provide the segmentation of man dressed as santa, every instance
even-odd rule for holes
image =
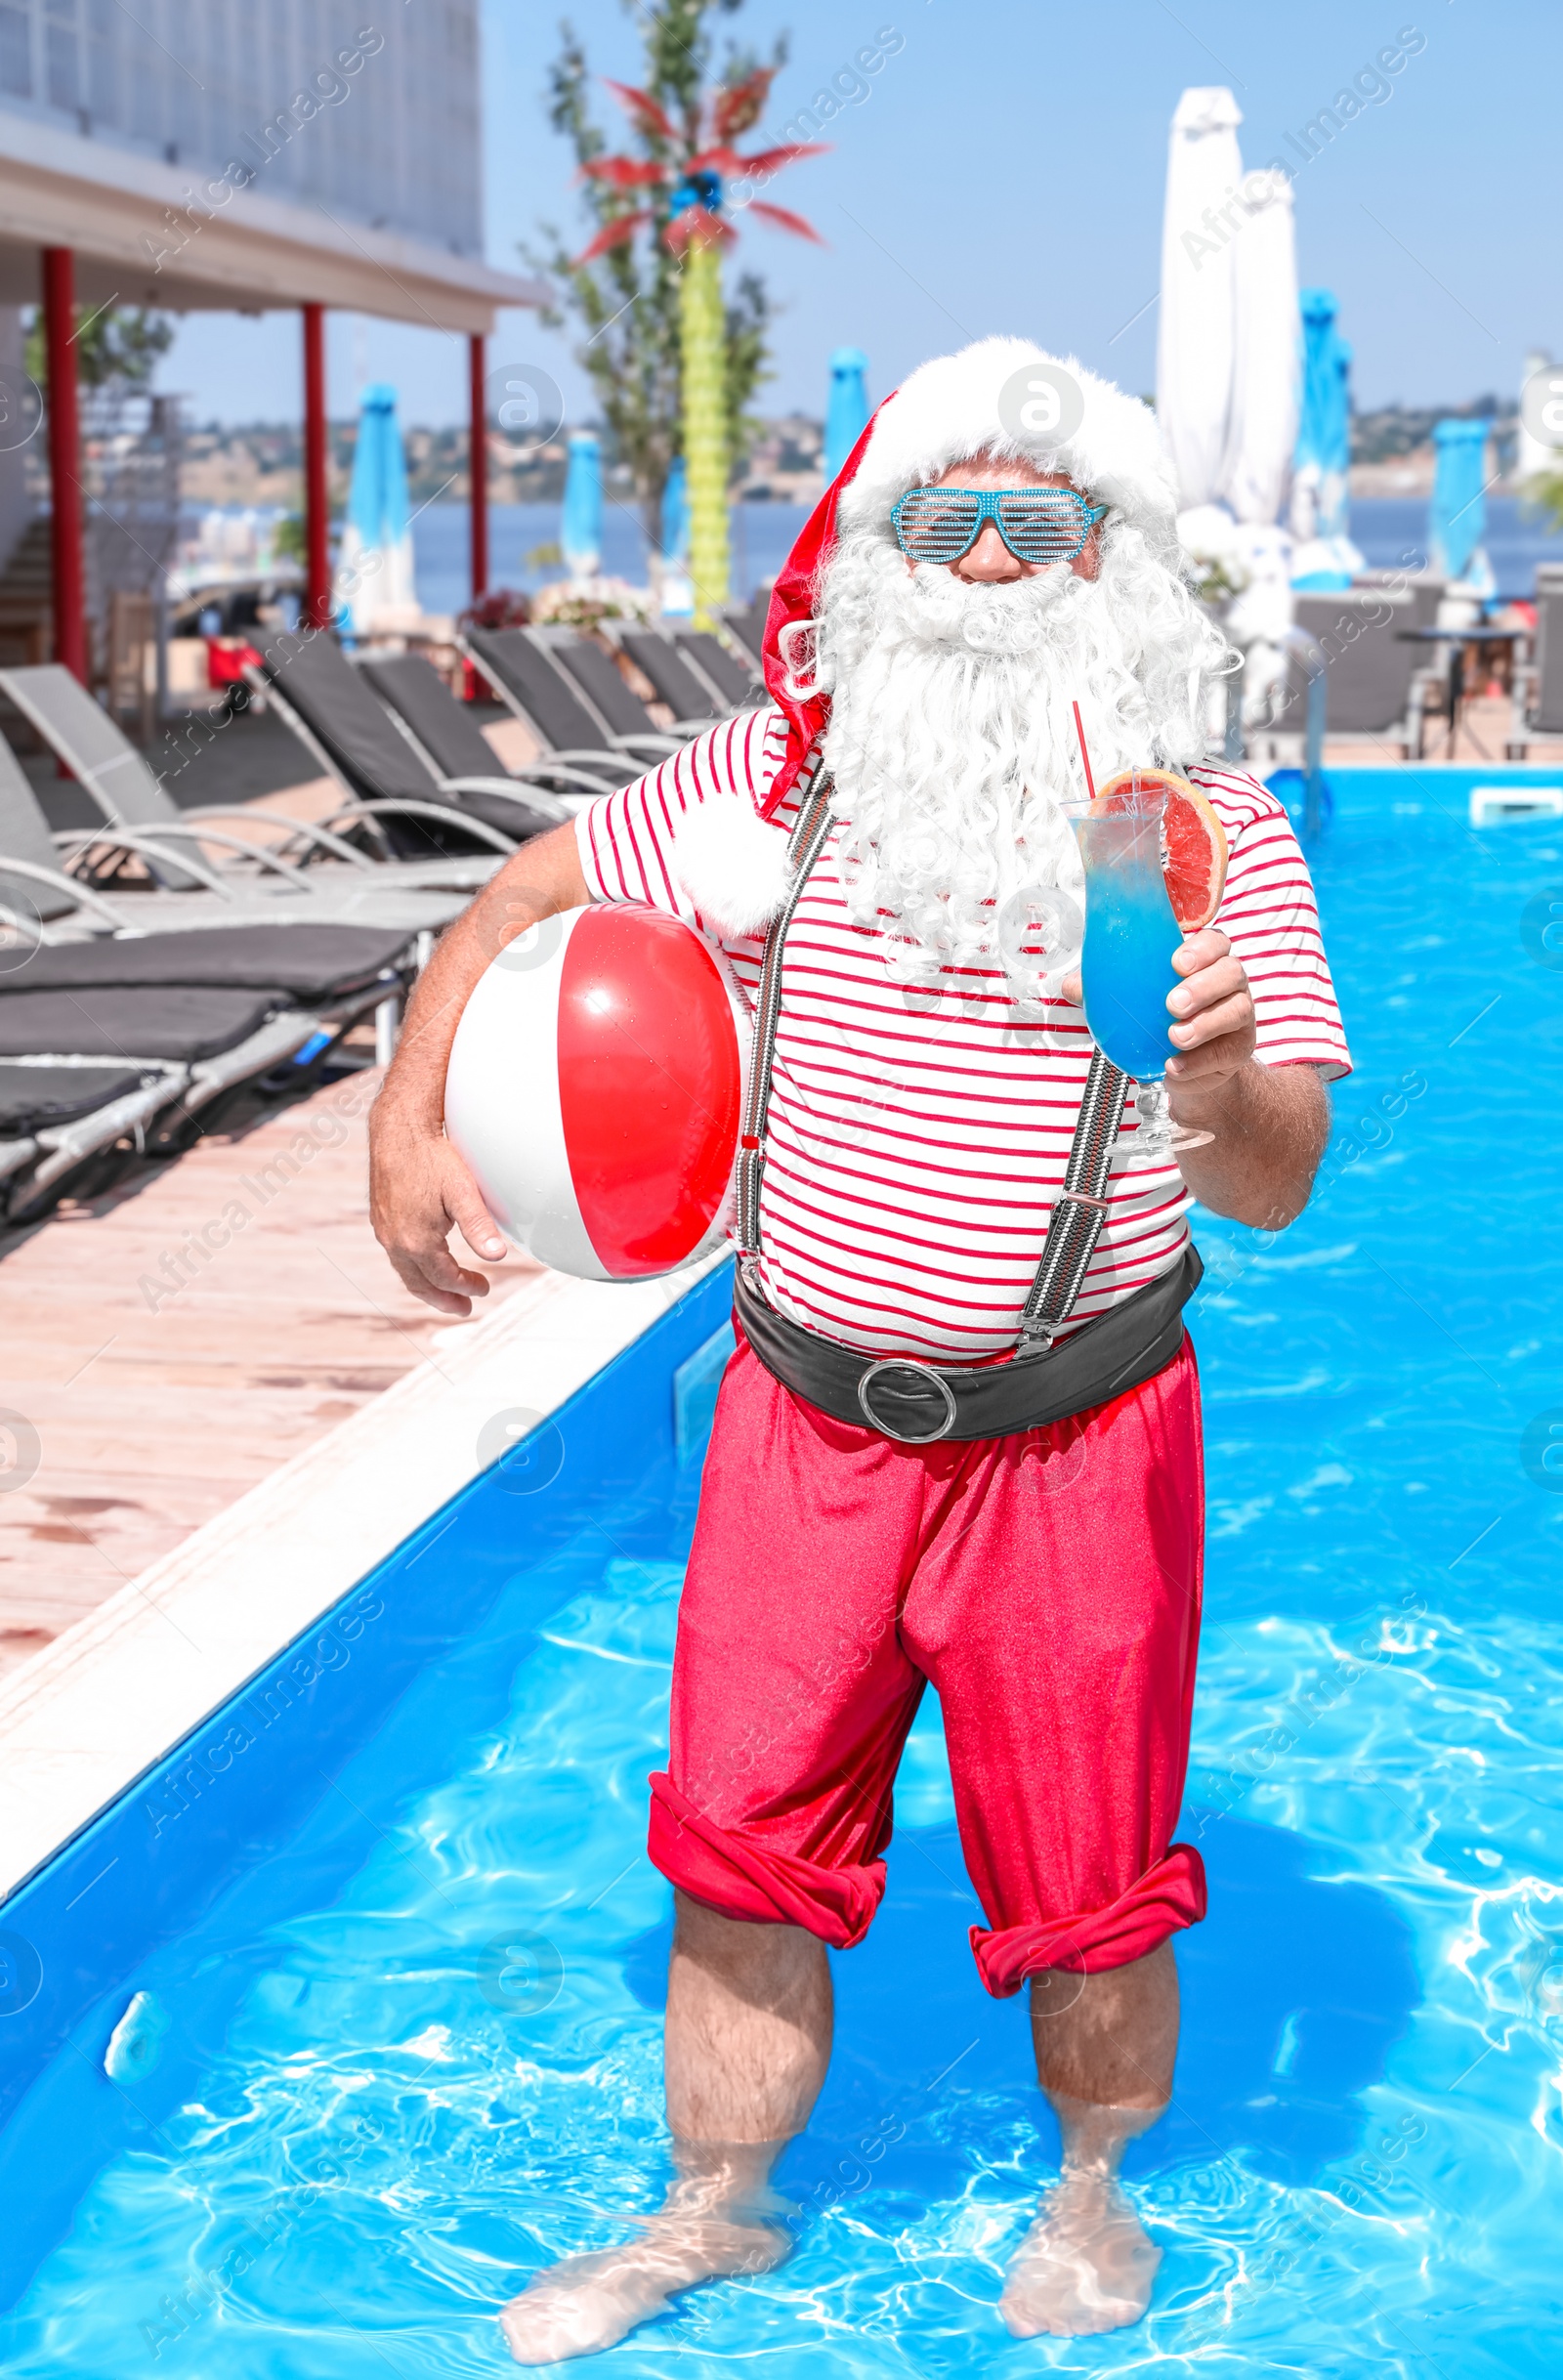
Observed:
[[[993,339],[921,366],[880,408],[778,583],[769,620],[768,704],[721,724],[513,858],[443,941],[419,987],[372,1126],[374,1226],[403,1283],[443,1312],[465,1315],[487,1282],[448,1253],[451,1225],[483,1260],[505,1247],[441,1124],[444,1065],[464,1000],[505,938],[587,901],[650,902],[717,937],[755,1006],[762,1089],[739,1167],[736,1350],[719,1396],[678,1627],[668,1768],[652,1779],[650,1856],[676,1889],[664,2075],[677,2180],[632,2240],[539,2274],[502,2316],[516,2360],[537,2365],[607,2348],[694,2283],[777,2264],[790,2247],[768,2178],[814,2106],[830,2056],[832,1947],[860,1942],[883,1895],[896,1766],[926,1684],[939,1692],[965,1862],[988,1923],[971,1934],[981,1982],[995,1996],[1030,1990],[1037,2078],[1062,2126],[1062,2175],[1011,2257],[997,2312],[1015,2335],[1108,2330],[1145,2313],[1160,2257],[1116,2177],[1122,2147],[1168,2104],[1180,2019],[1172,1937],[1205,1911],[1200,1853],[1171,1840],[1184,1782],[1200,1617],[1203,1485],[1197,1372],[1179,1310],[1198,1278],[1189,1205],[1276,1229],[1303,1208],[1329,1129],[1327,1081],[1349,1065],[1304,863],[1282,807],[1254,779],[1204,761],[1208,691],[1231,658],[1180,573],[1172,489],[1147,407],[1024,341]],[[1147,1162],[1132,1086],[1095,1051],[1078,1001],[1083,875],[1066,806],[1087,794],[1075,704],[1096,782],[1134,766],[1180,771],[1215,809],[1230,854],[1219,913],[1177,950],[1166,1020],[1171,1114],[1193,1144]],[[1077,396],[1067,438],[1013,401],[1034,369]]]

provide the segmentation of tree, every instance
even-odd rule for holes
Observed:
[[[1523,492],[1529,508],[1543,518],[1554,531],[1563,531],[1563,473],[1541,473],[1526,483]]]
[[[805,237],[817,237],[806,222],[748,193],[819,145],[787,144],[741,158],[731,145],[758,121],[785,50],[779,42],[768,65],[735,54],[715,91],[705,93],[713,8],[730,13],[741,0],[662,0],[643,15],[647,64],[644,86],[608,85],[629,111],[637,153],[611,155],[588,108],[586,54],[568,27],[551,78],[550,121],[572,142],[596,233],[580,255],[571,256],[551,229],[552,253],[533,259],[556,276],[588,335],[578,354],[592,379],[619,456],[630,469],[651,548],[659,551],[661,495],[675,455],[684,452],[690,492],[692,573],[701,618],[727,598],[727,486],[751,435],[746,406],[766,372],[769,303],[757,275],[743,275],[731,301],[722,298],[720,251],[736,237],[725,212],[727,181],[741,175],[748,211]]]
[[[77,378],[81,385],[95,389],[114,382],[131,389],[143,389],[151,378],[157,361],[172,344],[176,329],[168,317],[146,308],[104,310],[86,318],[76,334]],[[47,361],[41,310],[37,310],[27,330],[24,368],[41,389],[47,385]]]

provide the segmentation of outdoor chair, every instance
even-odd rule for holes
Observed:
[[[712,631],[672,624],[667,631],[680,653],[708,683],[730,711],[755,706],[766,700],[762,677],[745,657],[741,658]]]
[[[262,640],[262,668],[250,672],[286,723],[352,798],[331,823],[374,828],[398,855],[469,850],[472,843],[508,852],[564,821],[570,812],[528,769],[504,775],[490,750],[481,773],[446,777],[429,761],[376,698],[369,684],[332,638],[281,632]],[[492,866],[469,862],[486,881]]]
[[[98,806],[109,831],[93,830],[56,838],[58,851],[90,867],[95,881],[121,876],[132,859],[141,862],[152,883],[169,891],[233,895],[262,903],[280,894],[362,912],[367,896],[467,888],[491,872],[493,862],[444,861],[413,869],[378,863],[323,824],[307,822],[249,803],[179,810],[142,754],[66,668],[51,664],[0,671],[0,686]],[[213,819],[280,828],[282,839],[271,846],[212,827]],[[512,847],[509,840],[482,828],[479,836],[503,857]],[[449,911],[435,900],[428,922],[441,923]],[[206,854],[212,845],[230,856],[215,868]],[[293,852],[313,860],[302,867]]]
[[[468,706],[454,697],[426,658],[412,654],[361,659],[356,665],[425,766],[446,781],[467,778],[486,767],[492,775],[501,765]],[[528,767],[527,783],[545,782],[568,811],[580,809],[609,789],[602,775],[550,756]],[[617,766],[617,755],[604,755]]]
[[[457,635],[457,646],[504,705],[525,723],[550,762],[581,770],[605,791],[626,784],[645,773],[647,762],[635,760],[612,744],[569,678],[523,628],[488,630],[473,628]]]
[[[652,685],[655,698],[672,712],[676,726],[701,732],[715,720],[728,716],[732,707],[695,669],[686,656],[661,629],[607,622],[607,631],[616,646]]]
[[[1370,586],[1296,596],[1296,624],[1316,642],[1325,659],[1329,732],[1332,736],[1357,734],[1412,746],[1419,734],[1412,701],[1414,681],[1425,666],[1427,649],[1404,637],[1417,625],[1417,606],[1408,590]],[[1289,663],[1285,695],[1273,726],[1284,731],[1303,729],[1308,681],[1306,670],[1295,658]]]
[[[188,892],[93,886],[70,871],[72,858],[116,841],[107,829],[89,835],[51,832],[34,788],[9,745],[0,739],[0,923],[9,941],[53,943],[104,934],[116,935],[195,931],[218,925],[249,924],[401,928],[404,934],[435,930],[461,913],[466,896],[458,892],[401,891],[377,880],[372,862],[344,871],[326,898],[316,897],[313,870],[306,890],[293,898],[287,880],[241,878],[237,886],[214,871],[208,887],[192,883]],[[123,835],[125,849],[138,848],[136,835]]]
[[[675,751],[693,735],[701,732],[698,722],[681,732],[658,731],[641,700],[633,693],[611,655],[599,645],[569,627],[546,625],[523,631],[568,678],[611,745],[631,753],[647,752],[649,767]]]

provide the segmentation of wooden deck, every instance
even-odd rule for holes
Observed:
[[[145,1169],[103,1197],[54,1215],[7,1245],[0,1270],[0,1404],[38,1433],[36,1474],[0,1499],[0,1671],[31,1655],[276,1467],[421,1364],[440,1364],[442,1342],[463,1328],[422,1306],[401,1288],[372,1238],[367,1213],[364,1119],[379,1077],[355,1075],[243,1130],[210,1137],[169,1166]],[[490,1304],[535,1275],[535,1267],[516,1256],[497,1269]],[[227,1218],[228,1245],[195,1257],[191,1240],[216,1218]]]
[[[288,1108],[206,1139],[168,1167],[140,1169],[106,1196],[61,1211],[22,1234],[0,1238],[0,1674],[31,1656],[274,1469],[424,1362],[439,1365],[441,1341],[456,1329],[402,1290],[372,1238],[367,1217],[365,1118],[379,1076],[355,1075]],[[318,817],[342,798],[329,778],[258,793],[266,808]],[[486,731],[505,764],[522,765],[535,749],[520,721],[499,720]],[[243,1210],[224,1248],[198,1261],[189,1254],[190,1235]],[[496,1271],[489,1306],[536,1273],[515,1255]],[[19,1435],[25,1464],[37,1433],[37,1469],[23,1481],[14,1464]],[[225,799],[216,779],[197,787],[198,799]],[[60,786],[62,808],[78,789]]]
[[[1445,723],[1436,719],[1426,722],[1423,767],[1450,762],[1462,767],[1491,768],[1498,772],[1515,765],[1556,772],[1563,783],[1563,737],[1530,735],[1525,763],[1509,763],[1503,756],[1512,722],[1508,699],[1475,698],[1463,706],[1460,730],[1454,753],[1449,752]],[[1400,747],[1379,737],[1328,737],[1326,746],[1326,765],[1373,768],[1404,766]]]

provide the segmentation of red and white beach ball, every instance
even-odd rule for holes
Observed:
[[[446,1133],[472,1169],[490,1211],[517,1245],[553,1269],[585,1279],[628,1281],[674,1271],[716,1245],[737,1153],[749,1031],[739,996],[719,955],[700,934],[672,915],[633,905],[605,904],[574,910],[530,929],[495,957],[470,997],[452,1046],[445,1088]]]

